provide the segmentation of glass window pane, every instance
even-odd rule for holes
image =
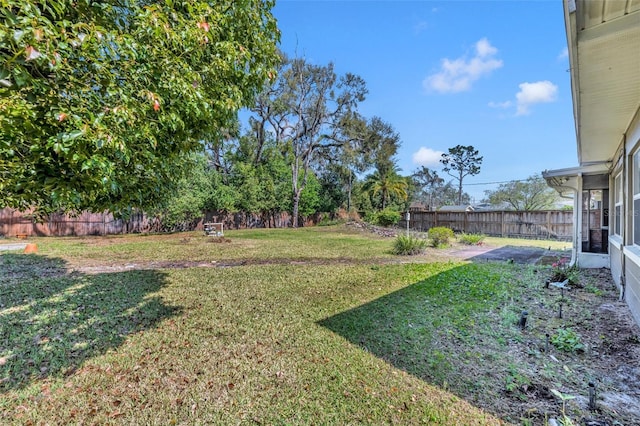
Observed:
[[[614,185],[615,197],[615,202],[616,204],[621,202],[622,198],[621,183],[621,175],[618,175],[615,179]]]
[[[602,190],[590,190],[589,193],[589,204],[590,202],[589,208],[592,210],[596,209],[600,209],[602,202]]]
[[[621,206],[617,205],[619,206],[615,206],[615,231],[614,231],[616,235],[621,235]]]

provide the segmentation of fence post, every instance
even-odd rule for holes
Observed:
[[[504,210],[500,213],[502,213],[501,218],[501,237],[505,237],[505,212]]]
[[[465,211],[464,214],[463,227],[463,231],[464,233],[468,233],[468,212]]]
[[[551,220],[550,211],[547,211],[547,239],[551,239]]]

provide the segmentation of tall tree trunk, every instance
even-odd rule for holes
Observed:
[[[462,205],[462,185],[463,177],[461,172],[460,174],[459,180],[458,199],[458,205]]]
[[[298,217],[299,203],[301,190],[299,184],[299,168],[298,157],[296,156],[292,163],[292,187],[293,201],[292,205],[293,209],[292,214],[292,227],[297,229],[298,225]]]
[[[297,229],[298,225],[298,217],[299,207],[300,195],[300,191],[296,191],[294,194],[293,198],[292,227]]]
[[[352,182],[352,172],[350,168],[349,170],[349,175],[348,188],[347,213],[350,214],[351,208],[351,202]]]

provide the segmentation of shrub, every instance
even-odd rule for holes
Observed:
[[[365,213],[364,218],[363,217],[364,222],[372,224],[377,224],[377,213],[375,212],[369,211]]]
[[[435,227],[428,230],[428,236],[432,243],[433,247],[444,247],[449,245],[450,239],[454,238],[454,232],[450,228],[444,227]]]
[[[389,209],[385,209],[380,211],[375,214],[374,224],[387,227],[397,224],[401,218],[401,214],[399,212]]]
[[[398,236],[394,242],[394,246],[393,250],[394,254],[401,255],[413,255],[422,253],[427,246],[427,240],[410,235],[405,235],[403,234]]]
[[[581,342],[581,337],[573,329],[569,328],[559,328],[556,332],[551,338],[551,342],[554,346],[560,350],[567,352],[575,352],[584,350],[584,346]]]
[[[471,234],[461,233],[458,239],[460,243],[467,245],[480,245],[485,238],[485,235],[481,234]]]

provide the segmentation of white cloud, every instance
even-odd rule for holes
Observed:
[[[564,47],[558,55],[557,58],[559,60],[561,60],[565,58],[568,58],[568,48],[566,47]]]
[[[443,151],[436,151],[432,149],[424,147],[420,147],[420,149],[412,155],[412,160],[414,164],[424,166],[429,166],[433,167],[439,165],[442,157]]]
[[[496,102],[492,101],[488,103],[488,106],[492,108],[496,108],[505,109],[509,108],[513,105],[512,101]]]
[[[497,48],[491,45],[489,41],[485,38],[483,38],[476,43],[476,50],[479,57],[493,56],[494,55],[498,52]]]
[[[530,112],[530,108],[533,104],[554,102],[557,98],[558,86],[547,80],[530,83],[526,82],[519,84],[520,91],[516,95],[517,106],[516,115],[528,115]]]
[[[427,89],[442,93],[455,93],[470,90],[473,82],[503,66],[503,61],[494,57],[499,50],[491,45],[488,39],[484,38],[475,43],[475,55],[470,59],[465,55],[453,60],[446,58],[442,59],[441,67],[440,71],[426,77],[423,82],[423,86]]]

